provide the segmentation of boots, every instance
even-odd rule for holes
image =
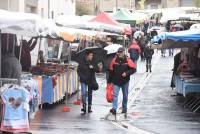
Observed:
[[[88,113],[94,112],[91,110],[91,106],[88,106]]]
[[[150,74],[152,72],[151,67],[151,65],[149,65]]]
[[[83,108],[81,110],[83,113],[84,115],[86,112],[86,104],[83,104]]]
[[[148,72],[148,65],[146,65],[146,72]]]
[[[116,110],[112,108],[111,110],[110,108],[110,113],[113,113],[111,114],[116,115]]]

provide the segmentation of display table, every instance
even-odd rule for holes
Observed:
[[[191,74],[187,73],[188,74],[184,74],[176,75],[175,78],[176,89],[177,93],[181,94],[185,97],[187,94],[191,93],[195,93],[200,92],[200,78],[195,78],[195,76]]]

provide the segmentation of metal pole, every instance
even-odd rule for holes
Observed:
[[[8,4],[7,8],[9,12],[10,8],[10,0],[8,0],[7,4]]]
[[[118,10],[118,0],[116,0],[116,13]]]
[[[14,36],[13,43],[13,47],[12,52],[14,56],[15,54],[15,48],[16,42],[16,38],[15,37],[17,36]]]
[[[50,18],[50,0],[48,0],[48,18]]]
[[[19,63],[21,60],[21,54],[23,43],[22,45],[23,36],[21,36],[20,48],[19,59]]]
[[[39,47],[38,52],[37,63],[38,65],[38,59],[39,61],[38,57],[39,59],[39,52],[41,48],[41,42],[42,38],[40,36]]]
[[[1,44],[2,46],[1,41],[1,29],[0,31],[0,79],[1,77],[1,60],[2,56],[1,51]]]
[[[94,0],[94,15],[96,15],[96,0]]]

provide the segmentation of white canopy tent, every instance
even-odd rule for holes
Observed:
[[[56,19],[56,23],[59,25],[66,27],[81,29],[83,29],[95,31],[101,31],[112,32],[120,34],[124,32],[124,31],[123,27],[117,26],[115,26],[111,25],[98,22],[88,22],[88,19],[83,18],[85,17],[77,16],[60,16]]]
[[[41,18],[38,16],[37,15],[28,13],[12,12],[1,10],[0,11],[0,28],[2,33],[9,33],[21,35],[30,36],[40,36],[42,34],[43,30],[43,26],[41,22]]]

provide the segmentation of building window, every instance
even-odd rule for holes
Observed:
[[[151,9],[158,9],[158,5],[156,4],[151,4]]]

